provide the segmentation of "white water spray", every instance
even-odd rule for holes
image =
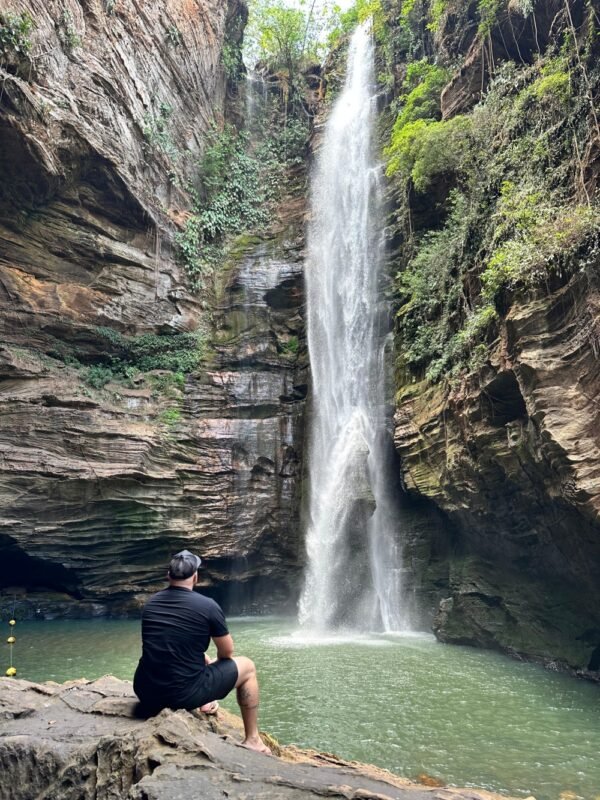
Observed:
[[[307,532],[308,565],[304,590],[300,602],[300,623],[318,629],[401,630],[410,627],[402,608],[401,559],[389,435],[386,427],[383,355],[385,324],[380,292],[383,260],[382,207],[379,183],[380,167],[373,154],[373,125],[375,114],[373,43],[369,27],[362,24],[353,35],[350,45],[345,85],[328,121],[312,184],[312,211],[308,234],[307,290],[309,350],[312,374],[313,400],[309,471],[310,482],[309,525]]]

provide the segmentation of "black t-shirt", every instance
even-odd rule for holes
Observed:
[[[177,707],[186,707],[187,698],[194,696],[205,677],[205,653],[212,637],[224,636],[229,633],[221,607],[213,600],[186,588],[172,586],[151,596],[144,609],[142,615],[142,638],[143,650],[134,681],[134,688],[143,703]]]

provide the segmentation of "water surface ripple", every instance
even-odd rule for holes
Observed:
[[[423,772],[455,785],[480,787],[539,800],[556,800],[566,790],[585,800],[600,798],[600,692],[597,687],[492,653],[439,644],[428,634],[324,637],[297,630],[296,622],[273,618],[231,620],[237,652],[252,657],[257,663],[262,686],[261,725],[283,743],[296,743],[379,765],[411,778]],[[21,678],[39,681],[82,677],[93,678],[108,673],[130,680],[140,652],[139,622],[106,620],[17,623],[15,661]],[[235,711],[235,699],[229,698],[224,705]]]

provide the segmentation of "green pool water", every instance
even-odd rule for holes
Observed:
[[[426,634],[315,639],[298,631],[294,621],[272,618],[230,619],[237,654],[251,656],[257,664],[262,690],[260,726],[281,741],[326,750],[348,758],[374,763],[411,778],[423,772],[450,784],[486,788],[518,796],[534,795],[539,800],[557,800],[564,791],[584,800],[600,800],[600,688],[492,653],[442,645]],[[107,673],[130,680],[140,653],[139,622],[97,620],[17,623],[14,661],[19,677],[37,681],[94,678]],[[229,697],[223,705],[235,711],[235,700]]]

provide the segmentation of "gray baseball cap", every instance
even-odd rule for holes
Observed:
[[[169,568],[168,573],[170,578],[177,580],[184,580],[192,576],[199,568],[201,563],[201,558],[187,550],[183,550],[173,556],[169,564]]]

